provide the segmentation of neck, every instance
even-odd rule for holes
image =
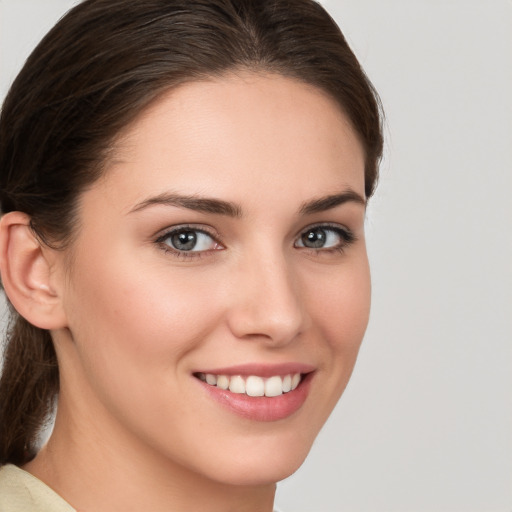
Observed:
[[[136,437],[111,424],[106,429],[104,422],[91,421],[92,416],[84,417],[76,407],[68,407],[65,396],[61,394],[54,430],[48,443],[40,452],[37,457],[24,468],[52,488],[73,507],[81,512],[110,512],[118,510],[125,512],[148,510],[155,512],[189,511],[206,510],[210,512],[272,512],[276,484],[250,485],[233,485],[208,478],[181,464],[168,460],[161,454],[137,442]],[[95,430],[96,424],[102,424],[102,431]]]

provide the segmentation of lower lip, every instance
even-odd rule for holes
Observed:
[[[313,373],[309,373],[304,375],[298,387],[294,390],[275,397],[252,397],[245,394],[237,394],[208,384],[198,379],[196,379],[203,387],[209,396],[239,416],[255,421],[268,422],[282,420],[288,418],[300,409],[304,403],[308,395]]]

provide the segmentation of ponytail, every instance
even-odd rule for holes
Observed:
[[[0,382],[0,465],[10,463],[21,465],[31,460],[36,455],[39,435],[52,413],[59,386],[59,378],[56,355],[49,332],[33,326],[12,309],[12,320],[7,332],[3,366]]]

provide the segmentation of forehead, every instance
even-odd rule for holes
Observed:
[[[261,189],[262,182],[270,191],[288,192],[292,189],[300,195],[324,195],[335,189],[350,188],[364,197],[364,150],[351,124],[336,102],[319,89],[284,76],[241,73],[209,80],[187,83],[164,94],[147,109],[129,126],[118,140],[105,176],[106,183],[123,192],[127,202],[140,200],[142,194],[156,194],[166,190],[177,190],[187,193],[227,194],[237,201],[237,195]]]

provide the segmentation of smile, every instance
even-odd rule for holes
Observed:
[[[237,375],[229,376],[220,374],[200,373],[195,374],[197,378],[211,386],[224,390],[228,390],[232,393],[239,394],[244,394],[251,397],[276,397],[295,390],[300,383],[302,378],[301,373],[292,373],[282,376],[277,375],[268,377],[267,378],[254,375],[245,376]]]
[[[283,420],[293,415],[301,409],[308,397],[312,381],[316,373],[315,367],[309,365],[296,363],[275,365],[266,365],[252,364],[193,372],[195,379],[201,386],[206,395],[222,407],[248,420],[264,422]]]

